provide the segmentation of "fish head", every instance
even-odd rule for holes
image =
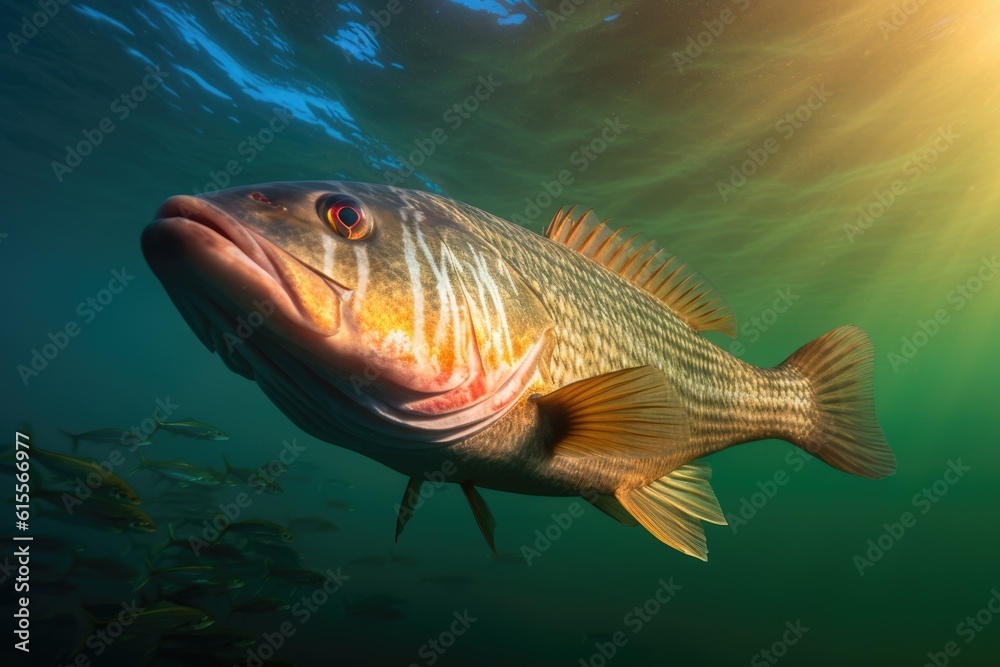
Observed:
[[[192,619],[189,624],[189,629],[193,631],[204,629],[214,624],[215,620],[211,615],[205,614]]]
[[[267,395],[297,424],[317,437],[358,450],[428,447],[458,441],[502,416],[524,392],[549,349],[552,324],[535,293],[503,256],[488,234],[502,233],[502,222],[479,210],[435,195],[387,186],[341,182],[297,182],[238,187],[199,197],[179,196],[167,200],[143,235],[144,255],[179,310],[206,346],[219,353],[231,369],[258,382]]]
[[[128,523],[129,528],[141,532],[152,533],[157,531],[157,524],[149,517],[141,514],[137,514],[131,518]]]

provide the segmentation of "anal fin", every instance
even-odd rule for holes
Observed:
[[[707,561],[707,544],[701,521],[705,521],[726,526],[726,521],[710,483],[711,469],[705,462],[692,462],[643,487],[619,490],[615,497],[636,520],[659,540],[687,554]]]
[[[494,534],[496,523],[491,511],[482,497],[471,482],[466,481],[461,483],[461,487],[470,506],[477,524],[492,553],[496,556],[498,555],[494,543]]]
[[[557,432],[552,452],[557,455],[640,458],[662,455],[672,444],[686,443],[689,437],[689,420],[675,389],[662,371],[652,366],[643,366],[608,373],[573,383],[535,399]]]

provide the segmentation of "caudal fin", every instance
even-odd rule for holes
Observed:
[[[811,434],[795,444],[833,467],[845,472],[869,478],[884,478],[896,472],[895,458],[878,423],[874,407],[873,384],[874,347],[867,334],[859,328],[848,325],[839,328],[805,345],[783,362],[782,367],[794,368],[809,381],[815,402],[815,413]]]

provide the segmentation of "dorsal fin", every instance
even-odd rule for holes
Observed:
[[[624,233],[627,228],[613,230],[606,225],[607,219],[600,222],[590,209],[574,219],[575,206],[566,211],[559,210],[545,231],[545,236],[585,256],[633,283],[658,299],[697,331],[718,330],[732,337],[736,337],[736,321],[730,306],[712,284],[653,240],[642,241],[637,234],[629,236]]]

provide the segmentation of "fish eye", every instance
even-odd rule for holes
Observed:
[[[362,204],[354,198],[342,195],[336,195],[327,199],[324,204],[324,217],[326,221],[338,234],[349,240],[361,240],[369,237],[374,228],[373,219]]]

